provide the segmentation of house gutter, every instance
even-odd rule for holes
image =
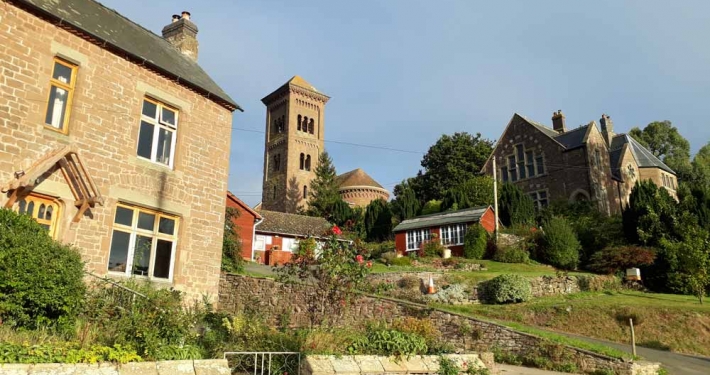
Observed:
[[[253,227],[252,239],[251,259],[253,262],[254,258],[254,254],[255,248],[254,250],[255,244],[255,237],[256,227],[264,221],[264,220],[263,216],[262,218],[257,218],[255,219],[256,221],[255,225]]]

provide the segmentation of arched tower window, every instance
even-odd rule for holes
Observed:
[[[307,185],[304,185],[303,188],[303,199],[307,199]]]
[[[311,169],[311,155],[307,155],[305,159],[305,170],[310,171]],[[302,153],[301,155],[303,155]]]
[[[309,131],[307,130],[309,119],[307,116],[303,118],[305,119],[304,120],[302,126],[302,130],[305,132]]]
[[[312,119],[311,118],[308,127],[308,131],[310,134],[314,134],[314,120]]]
[[[297,129],[299,131],[301,131],[302,127],[302,117],[303,116],[299,115],[297,117],[297,124],[298,122]]]
[[[300,156],[300,170],[304,170],[305,168],[305,157],[304,153],[301,153]]]

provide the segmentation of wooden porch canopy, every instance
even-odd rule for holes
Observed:
[[[58,164],[75,199],[75,204],[78,210],[72,222],[78,222],[86,210],[93,207],[97,204],[103,206],[104,200],[84,165],[76,145],[68,145],[60,149],[48,153],[35,163],[26,171],[15,172],[15,178],[7,183],[2,188],[3,193],[12,191],[10,198],[5,204],[5,208],[10,208],[23,193],[31,191],[40,181],[40,177]]]

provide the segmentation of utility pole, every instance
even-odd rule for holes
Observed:
[[[496,158],[493,154],[493,175],[494,183],[493,181],[494,195],[494,205],[495,227],[495,238],[496,244],[498,241],[499,228],[498,209],[498,205],[497,182],[497,173]]]

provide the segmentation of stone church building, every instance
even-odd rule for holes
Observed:
[[[265,210],[295,213],[299,207],[306,207],[309,195],[310,183],[316,176],[315,171],[319,156],[324,150],[324,135],[325,127],[324,114],[325,106],[330,97],[320,92],[309,83],[299,76],[295,76],[262,100],[266,108],[266,121],[262,199],[258,207]],[[365,206],[374,199],[389,199],[389,192],[360,168],[340,175],[336,178],[342,198],[352,206]]]
[[[677,181],[675,172],[629,135],[615,133],[611,117],[602,114],[599,128],[594,121],[572,130],[566,127],[564,114],[560,111],[553,113],[552,128],[528,119],[515,113],[497,143],[492,154],[482,170],[489,175],[493,175],[493,162],[495,158],[498,180],[505,182],[513,182],[532,197],[537,207],[543,207],[554,201],[590,201],[595,203],[599,210],[607,214],[618,214],[627,203],[632,189],[638,180],[649,180],[666,189],[671,196],[676,197]]]

